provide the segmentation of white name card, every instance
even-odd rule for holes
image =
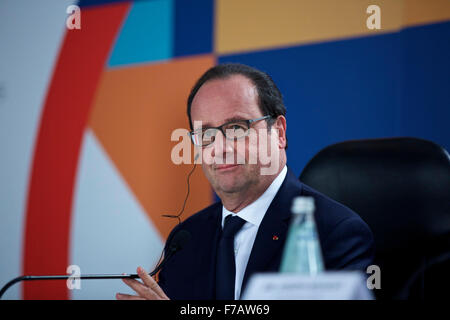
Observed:
[[[262,273],[253,275],[250,279],[246,289],[242,296],[242,300],[370,300],[374,299],[373,293],[367,288],[365,275],[361,272],[355,271],[343,271],[339,272],[326,272],[313,276],[309,276],[285,273]]]

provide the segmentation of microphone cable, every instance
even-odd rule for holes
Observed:
[[[193,168],[192,168],[187,177],[187,193],[182,207],[180,211],[177,215],[167,215],[169,214],[160,215],[163,217],[174,218],[178,220],[178,224],[182,223],[181,222],[180,216],[181,216],[185,209],[186,204],[190,193],[190,178],[194,171],[196,167],[196,161],[199,155],[198,153],[195,157],[194,162]]]
[[[167,214],[161,215],[162,217],[173,218],[178,220],[178,224],[182,223],[180,218],[183,213],[184,212],[187,201],[190,194],[190,178],[194,171],[196,167],[196,160],[198,159],[199,155],[197,153],[194,159],[194,163],[193,167],[189,173],[187,177],[187,193],[184,202],[180,211],[177,215],[169,215]],[[164,247],[163,249],[156,265],[156,269],[159,266],[163,257],[164,251]]]

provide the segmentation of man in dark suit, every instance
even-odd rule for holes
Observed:
[[[182,249],[174,254],[161,271],[158,284],[139,267],[138,273],[142,281],[123,280],[139,295],[135,296],[118,294],[117,299],[239,299],[251,275],[258,272],[278,272],[290,221],[292,200],[298,196],[308,196],[315,199],[315,217],[326,270],[364,270],[372,263],[373,249],[373,238],[369,228],[356,213],[298,181],[297,177],[287,166],[286,150],[287,145],[285,109],[281,94],[268,74],[247,66],[236,64],[225,64],[209,69],[197,82],[188,98],[188,115],[192,131],[191,138],[201,156],[203,171],[221,201],[195,214],[174,228],[166,243],[170,243],[174,235],[181,230],[189,231],[191,238]],[[267,151],[266,158],[260,157],[263,150]]]

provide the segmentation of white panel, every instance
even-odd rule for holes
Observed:
[[[74,203],[74,208],[72,213],[71,264],[78,265],[84,274],[101,273],[135,273],[137,266],[142,266],[148,270],[153,268],[160,256],[163,245],[159,234],[141,206],[120,175],[91,130],[85,133],[78,173]],[[134,293],[120,280],[83,280],[81,284],[81,290],[71,290],[72,299],[114,299],[117,292]]]
[[[0,287],[10,279],[21,274],[22,266],[22,246],[24,219],[30,171],[34,145],[43,104],[55,61],[65,32],[66,7],[74,1],[58,0],[41,0],[37,1],[21,0],[0,0],[0,7],[0,172]],[[8,290],[4,297],[6,299],[21,299],[20,285],[15,285]]]

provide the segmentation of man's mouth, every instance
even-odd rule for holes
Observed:
[[[233,169],[239,166],[238,164],[225,164],[221,165],[216,165],[214,168],[215,170],[223,172],[224,171],[228,171]]]

